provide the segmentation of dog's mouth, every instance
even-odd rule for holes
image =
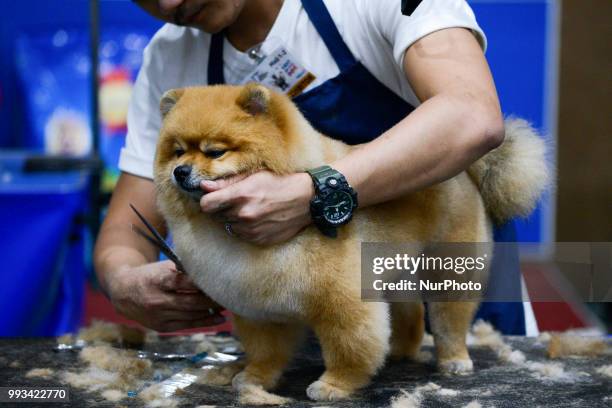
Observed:
[[[198,186],[185,186],[178,184],[176,184],[180,192],[186,195],[195,201],[198,201],[207,193]]]
[[[199,191],[200,192],[205,193],[199,186],[199,182],[198,185],[191,185],[177,184],[178,187],[183,191],[189,193],[194,193]]]
[[[201,181],[214,181],[222,179],[228,176],[206,177],[198,174],[191,170],[187,176],[187,174],[182,176],[174,169],[171,175],[172,184],[174,184],[180,192],[190,197],[195,200],[199,201],[207,192],[200,187]]]

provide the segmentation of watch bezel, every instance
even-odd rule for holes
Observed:
[[[325,220],[328,223],[334,226],[340,226],[345,224],[350,221],[355,207],[353,196],[349,193],[351,192],[341,188],[335,188],[331,191],[328,191],[326,195],[321,198],[322,203],[321,208],[321,215]],[[350,208],[345,215],[341,218],[337,220],[333,220],[328,217],[326,213],[326,209],[331,205],[326,204],[327,198],[336,193],[341,193],[350,199]]]

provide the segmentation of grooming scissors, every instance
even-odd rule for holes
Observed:
[[[174,262],[178,271],[184,273],[186,273],[185,269],[177,254],[174,252],[161,235],[146,219],[130,202],[130,206],[152,235],[149,235],[138,226],[134,224],[131,225],[133,231],[140,235],[157,248],[169,259]]]

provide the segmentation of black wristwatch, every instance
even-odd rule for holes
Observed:
[[[342,174],[329,166],[325,165],[311,170],[306,170],[314,182],[315,195],[310,204],[310,211],[314,223],[324,235],[334,238],[337,236],[337,227],[346,224],[351,220],[354,211],[358,204],[357,194],[354,190],[348,183]]]

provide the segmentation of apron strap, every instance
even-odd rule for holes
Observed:
[[[308,15],[310,20],[324,42],[339,68],[341,72],[347,70],[357,62],[352,53],[342,38],[330,14],[322,0],[302,0],[302,4],[304,9]]]
[[[208,66],[208,85],[216,85],[225,84],[225,80],[223,70],[223,45],[225,36],[223,30],[222,32],[216,33],[211,36]]]

